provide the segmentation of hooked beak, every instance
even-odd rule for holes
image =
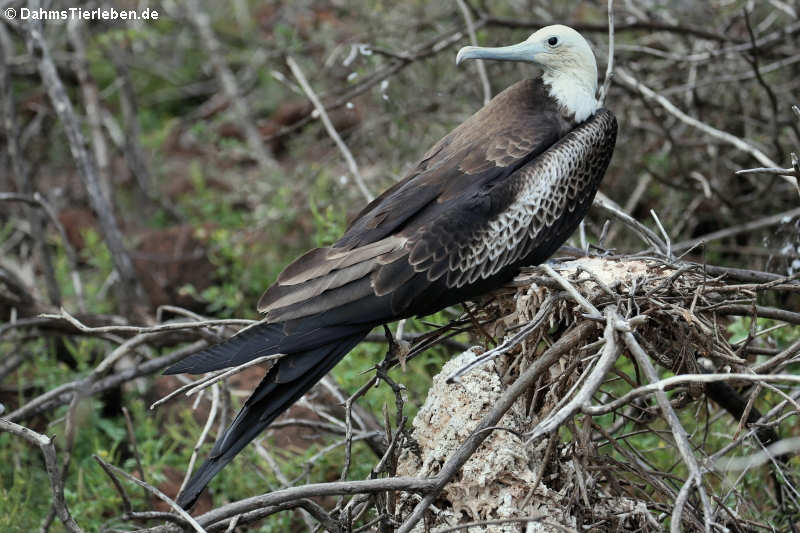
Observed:
[[[457,66],[467,59],[485,59],[507,61],[535,62],[536,55],[543,51],[541,44],[525,41],[518,44],[502,47],[485,47],[467,46],[460,49],[457,55],[456,62]]]

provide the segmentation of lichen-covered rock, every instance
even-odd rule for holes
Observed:
[[[552,509],[545,503],[549,492],[542,483],[533,498],[529,497],[531,485],[536,479],[540,462],[535,459],[544,453],[542,444],[527,450],[524,441],[513,432],[524,431],[529,425],[520,401],[502,418],[502,426],[513,431],[495,430],[463,467],[455,479],[443,489],[441,500],[447,504],[436,519],[438,525],[493,519],[521,517],[544,513],[562,523],[561,511],[557,507]],[[446,384],[448,375],[476,358],[475,352],[470,350],[449,361],[434,379],[426,401],[415,418],[413,424],[413,436],[419,445],[420,456],[405,449],[398,464],[398,475],[413,475],[423,477],[436,475],[441,467],[467,438],[501,395],[504,389],[494,363],[484,365],[463,376],[460,384]],[[518,522],[492,526],[491,531],[511,533],[521,531]],[[560,531],[541,524],[529,523],[527,531]],[[400,502],[412,507],[416,500],[410,499]],[[424,526],[420,525],[415,531],[425,531]]]

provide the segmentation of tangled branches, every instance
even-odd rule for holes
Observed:
[[[765,348],[761,340],[781,324],[800,324],[800,314],[755,304],[757,293],[800,291],[798,278],[732,270],[712,276],[705,265],[633,257],[582,258],[527,270],[508,287],[468,312],[465,317],[408,343],[387,333],[387,355],[361,389],[348,398],[338,393],[345,408],[337,417],[313,406],[324,422],[291,419],[276,423],[275,430],[295,423],[340,436],[348,454],[339,481],[290,487],[227,504],[192,519],[159,489],[95,456],[124,501],[122,519],[137,521],[167,520],[171,524],[149,528],[148,532],[226,531],[290,509],[301,509],[308,524],[343,532],[357,525],[412,532],[421,520],[436,531],[469,523],[491,524],[495,531],[511,531],[520,522],[539,522],[546,531],[576,530],[588,522],[604,529],[658,531],[670,524],[671,530],[724,531],[766,526],[755,518],[772,515],[786,523],[796,518],[798,499],[794,473],[786,461],[798,439],[780,439],[797,414],[800,378],[785,371],[800,360],[800,341],[780,350]],[[183,322],[145,328],[122,326],[87,327],[66,313],[45,318],[64,321],[85,335],[134,334],[108,355],[87,377],[40,395],[9,414],[2,429],[31,438],[55,464],[55,451],[49,438],[26,431],[18,422],[68,403],[67,428],[79,402],[112,383],[154,372],[202,344],[203,340],[120,372],[110,372],[114,359],[177,330],[191,338],[205,329],[228,325],[226,321]],[[484,346],[500,338],[507,339],[494,348],[473,347],[448,363],[434,382],[426,402],[409,428],[404,387],[389,376],[388,369],[467,327],[484,338]],[[228,392],[231,370],[190,383],[179,391],[191,394],[211,387],[213,400],[194,453],[207,438],[223,408],[220,390]],[[386,412],[380,423],[354,402],[382,381],[396,394],[394,425]],[[366,480],[349,480],[350,448],[358,439],[370,441],[377,459]],[[168,502],[173,512],[133,509],[123,481],[143,486],[154,498]],[[764,477],[772,471],[765,511],[731,475]],[[79,531],[64,502],[62,469],[48,466],[55,498],[53,512]],[[726,326],[735,314],[753,317],[751,331],[739,342],[729,342]],[[758,331],[756,318],[763,315],[783,321]],[[340,496],[332,511],[319,506],[319,498]],[[707,396],[732,416],[722,416],[706,402]],[[754,405],[770,398],[765,415]],[[663,464],[667,457],[679,457],[679,464]]]

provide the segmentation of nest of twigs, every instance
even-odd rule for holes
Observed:
[[[727,531],[790,530],[798,519],[797,494],[786,438],[797,433],[797,376],[780,374],[798,358],[799,342],[782,350],[770,345],[768,327],[754,320],[747,338],[732,343],[729,327],[737,317],[765,317],[796,324],[798,314],[756,304],[756,296],[770,290],[799,291],[796,280],[777,277],[755,280],[745,272],[643,258],[583,258],[531,269],[473,311],[475,328],[484,341],[447,364],[435,381],[426,402],[413,423],[412,446],[402,452],[397,470],[400,475],[449,478],[413,531],[435,530],[473,523],[491,531]],[[401,521],[421,510],[418,496],[400,499]]]

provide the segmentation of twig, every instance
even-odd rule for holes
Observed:
[[[673,251],[677,252],[691,248],[699,244],[730,237],[738,234],[776,225],[785,223],[800,215],[800,208],[795,208],[790,210],[753,221],[720,230],[695,238],[677,243],[673,245]]]
[[[465,1],[466,0],[456,0],[465,22],[467,33],[469,37],[471,45],[478,46],[477,38],[471,12]],[[485,65],[482,59],[475,60],[475,62],[483,93],[483,102],[485,106],[492,99],[492,92]]]
[[[186,14],[200,36],[200,40],[208,55],[220,84],[227,98],[232,105],[238,123],[242,129],[252,155],[262,172],[272,172],[278,168],[278,164],[268,152],[261,137],[252,119],[252,114],[238,86],[237,80],[223,56],[220,44],[211,28],[209,16],[202,8],[197,0],[187,0],[185,8],[180,11]]]
[[[352,176],[362,194],[369,203],[375,198],[367,187],[361,175],[357,164],[351,152],[338,133],[332,123],[324,107],[319,99],[314,92],[302,71],[291,56],[287,56],[286,62],[296,79],[319,114],[327,132],[333,140],[345,159]]]
[[[558,298],[550,295],[539,307],[537,313],[533,319],[510,338],[495,348],[477,356],[476,358],[454,372],[446,378],[447,383],[452,383],[459,382],[461,376],[475,368],[511,350],[523,342],[528,336],[541,327],[549,317],[553,307]]]
[[[145,472],[141,462],[141,458],[131,416],[127,407],[123,406],[122,411],[124,415],[126,423],[126,427],[131,445],[135,461],[136,461],[138,471],[141,479],[146,482]],[[144,490],[145,499],[150,504],[150,493],[146,490]]]
[[[108,202],[112,202],[112,194],[109,169],[110,161],[109,151],[102,128],[101,106],[97,87],[89,71],[85,41],[82,33],[86,26],[83,21],[73,18],[67,22],[67,36],[74,51],[73,56],[73,63],[83,98],[84,107],[91,141],[90,145],[93,151],[97,168],[99,187]]]
[[[71,279],[80,310],[85,313],[86,307],[82,284],[78,268],[78,257],[75,250],[69,241],[65,230],[53,208],[47,200],[37,191],[31,195],[27,194],[0,192],[0,201],[17,201],[24,202],[30,205],[40,207],[58,232],[60,237],[69,263]],[[53,302],[60,306],[60,303]]]
[[[800,339],[799,339],[784,350],[769,359],[768,360],[754,366],[753,369],[756,373],[762,374],[779,368],[794,357],[800,354]]]
[[[219,386],[215,384],[211,387],[212,397],[210,411],[203,429],[200,434],[192,451],[184,479],[175,498],[180,500],[180,496],[185,489],[191,476],[199,451],[206,439],[216,418],[219,408],[219,398],[220,400]]]
[[[555,271],[551,266],[545,263],[539,267],[543,270],[551,277],[557,281],[569,294],[587,313],[586,318],[589,318],[597,320],[602,319],[602,315],[595,306],[591,303],[582,295],[578,292],[572,284]]]
[[[693,383],[710,383],[722,381],[741,381],[757,383],[762,382],[781,382],[800,383],[800,376],[792,374],[773,374],[715,373],[713,374],[687,374],[674,376],[655,381],[643,386],[633,389],[616,399],[605,404],[590,406],[584,409],[585,413],[594,416],[610,413],[640,397],[671,389],[678,385]]]
[[[58,314],[42,314],[38,317],[46,319],[61,319],[66,321],[73,325],[79,331],[86,333],[132,333],[136,334],[157,333],[187,329],[195,329],[216,326],[250,326],[258,323],[258,321],[243,319],[215,319],[187,322],[175,322],[154,326],[134,326],[126,325],[90,327],[82,323],[62,307]]]
[[[198,533],[207,533],[205,529],[190,515],[175,502],[158,489],[141,480],[140,480],[121,469],[105,461],[97,455],[92,456],[107,472],[112,471],[129,481],[139,486],[144,488],[149,492],[164,502],[178,514],[182,518]]]
[[[651,230],[637,221],[621,209],[615,203],[602,193],[598,192],[593,202],[593,207],[601,209],[606,214],[620,221],[626,226],[630,228],[645,242],[656,250],[666,254],[666,244]]]
[[[613,0],[608,0],[608,42],[609,40],[608,48],[607,67],[603,84],[600,90],[598,100],[600,106],[603,106],[614,75],[614,21]]]
[[[696,37],[701,39],[719,42],[732,42],[731,36],[721,33],[716,33],[700,27],[691,25],[666,23],[648,20],[635,20],[616,25],[615,32],[626,31],[665,32]],[[541,28],[543,24],[542,19],[530,19],[488,16],[485,23],[490,26],[497,26],[510,28],[533,29]],[[569,25],[579,32],[608,33],[609,29],[606,24],[576,22]]]
[[[779,167],[776,163],[760,150],[748,142],[729,133],[722,131],[688,115],[675,106],[672,102],[657,93],[636,79],[624,69],[617,69],[616,77],[623,85],[638,92],[646,99],[655,101],[669,113],[685,124],[698,129],[713,137],[721,140],[750,155],[763,165],[769,167]],[[781,176],[794,185],[797,180],[791,176]]]
[[[707,308],[712,309],[719,314],[727,315],[748,316],[755,310],[756,315],[763,318],[770,318],[787,322],[796,325],[800,325],[800,313],[777,308],[762,306],[755,306],[739,304],[723,304]]]
[[[182,347],[165,355],[140,364],[122,369],[116,373],[97,380],[84,392],[84,396],[90,396],[109,389],[141,376],[151,374],[207,346],[205,341],[201,340]],[[12,420],[22,420],[36,415],[48,409],[52,409],[70,402],[75,391],[84,384],[84,379],[79,379],[63,384],[40,395],[7,415],[7,419]]]
[[[703,506],[705,529],[707,533],[711,532],[712,513],[708,497],[702,483],[702,474],[692,451],[692,447],[685,429],[675,413],[663,389],[656,389],[655,396],[664,417],[669,425],[682,458],[690,473],[687,485],[690,481],[695,482]],[[649,358],[630,331],[626,331],[621,334],[625,343],[639,366],[651,384],[659,381],[657,373]],[[680,533],[681,517],[677,506],[673,513],[671,524],[671,533]]]
[[[131,313],[138,314],[142,308],[146,306],[147,298],[140,284],[131,259],[123,244],[121,233],[110,203],[102,192],[95,161],[87,151],[85,142],[72,104],[68,97],[43,35],[41,21],[33,19],[25,25],[28,47],[33,55],[39,55],[38,66],[40,75],[69,141],[70,149],[94,210],[97,215],[101,231],[110,251],[115,269],[121,278],[122,304]],[[38,12],[39,6],[38,0],[30,0],[29,9]]]
[[[773,458],[796,453],[800,448],[800,437],[793,437],[778,441],[755,453],[748,456],[719,458],[710,466],[720,471],[725,471],[744,470],[767,463]]]
[[[2,121],[5,132],[7,151],[9,156],[17,190],[21,194],[27,196],[31,195],[34,189],[31,179],[29,166],[25,164],[19,137],[15,102],[7,55],[10,51],[0,44],[0,99],[2,99]],[[44,220],[39,211],[28,208],[28,216],[31,236],[36,244],[41,263],[50,302],[54,305],[61,305],[61,292],[56,279],[51,255],[46,243],[44,233]],[[45,210],[48,215],[52,214]],[[39,205],[44,206],[40,201]]]
[[[616,310],[616,305],[610,305],[605,310],[606,324],[603,337],[605,341],[601,355],[592,371],[587,377],[582,387],[569,402],[536,425],[527,435],[526,444],[530,445],[544,435],[550,434],[556,430],[568,419],[576,413],[589,405],[593,396],[603,382],[606,375],[616,362],[620,352],[619,347],[615,339],[615,331],[621,325],[628,327],[626,321],[614,317]]]
[[[783,175],[787,175],[792,176],[794,172],[794,168],[776,168],[759,167],[755,168],[737,170],[735,174],[739,175],[752,174],[758,174]]]
[[[297,487],[292,487],[241,500],[218,508],[198,517],[198,521],[203,524],[211,524],[230,517],[260,508],[291,502],[298,499],[325,496],[375,493],[387,491],[403,491],[426,494],[433,490],[437,482],[435,478],[397,477],[391,478],[366,480],[344,481],[310,484]]]
[[[117,74],[119,82],[119,101],[122,112],[125,131],[123,151],[125,158],[132,173],[135,177],[140,190],[150,202],[166,211],[175,220],[182,221],[182,216],[166,197],[158,195],[153,186],[152,173],[140,139],[141,137],[136,96],[131,79],[127,60],[130,56],[130,38],[126,35],[113,41],[106,47],[106,51],[109,56]]]
[[[44,457],[47,472],[53,496],[53,507],[57,515],[68,531],[72,533],[83,533],[83,531],[71,516],[64,497],[64,482],[57,461],[55,448],[52,439],[8,420],[0,417],[0,431],[5,431],[20,437],[39,447]]]
[[[270,355],[262,356],[244,363],[235,367],[218,371],[201,379],[186,384],[171,392],[162,398],[150,405],[149,409],[152,410],[164,403],[184,392],[186,396],[190,396],[218,381],[240,372],[245,369],[267,361],[279,359],[285,354],[272,354]]]
[[[651,215],[655,221],[664,239],[666,246],[666,252],[665,256],[668,262],[673,260],[671,241],[667,232],[663,226],[655,211],[652,208],[650,211]]]

